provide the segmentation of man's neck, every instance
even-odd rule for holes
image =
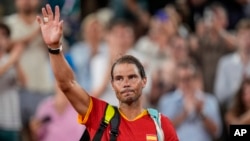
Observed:
[[[243,64],[246,65],[248,64],[250,57],[250,55],[246,53],[241,51],[240,53],[240,57]]]
[[[137,101],[139,102],[135,102],[131,104],[121,103],[119,109],[122,114],[129,120],[133,120],[141,114],[144,110],[142,106],[141,102]]]
[[[33,12],[28,14],[20,12],[19,14],[18,14],[21,19],[27,24],[33,24],[36,18],[36,16],[37,14]]]

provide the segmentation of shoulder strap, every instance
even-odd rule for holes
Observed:
[[[100,141],[102,137],[103,133],[107,127],[111,120],[115,114],[115,111],[113,106],[108,104],[107,104],[106,108],[105,113],[100,124],[99,128],[96,133],[93,139],[93,141]]]
[[[111,124],[110,137],[110,141],[116,141],[117,139],[117,137],[119,133],[119,129],[120,119],[120,115],[117,107],[114,107],[115,111],[114,117],[112,118],[110,124]]]
[[[153,120],[155,124],[156,128],[158,141],[164,141],[164,135],[163,131],[161,127],[161,118],[160,114],[157,110],[152,108],[148,108],[147,110],[150,116]]]
[[[89,133],[86,128],[85,128],[84,132],[81,137],[79,141],[90,141],[90,137]]]
[[[109,104],[107,104],[104,115],[100,124],[99,128],[96,133],[93,139],[93,141],[100,141],[103,135],[103,134],[109,123],[111,124],[111,129],[109,133],[110,133],[110,141],[116,141],[117,139],[120,121],[120,115],[117,107],[113,106]],[[90,141],[90,137],[88,132],[86,128],[80,140],[81,141]]]

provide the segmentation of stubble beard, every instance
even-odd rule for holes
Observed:
[[[123,98],[122,97],[120,101],[122,102],[120,103],[126,103],[124,104],[130,105],[135,102],[138,101],[141,95],[139,94],[134,94],[134,96],[130,96]]]

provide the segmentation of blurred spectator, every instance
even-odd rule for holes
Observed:
[[[213,93],[214,88],[214,84],[217,67],[218,62],[221,57],[222,56],[229,53],[233,51],[235,47],[235,37],[231,34],[226,31],[227,23],[227,17],[225,9],[220,5],[218,4],[214,4],[210,6],[209,10],[206,11],[206,15],[204,20],[203,23],[199,20],[199,24],[204,24],[205,28],[205,31],[203,35],[199,35],[199,46],[195,52],[193,49],[193,53],[197,56],[200,61],[201,65],[201,69],[204,75],[205,91],[208,92]]]
[[[68,100],[56,84],[55,85],[56,88],[55,95],[51,97],[49,97],[40,103],[39,104],[38,108],[35,115],[31,121],[30,124],[33,135],[33,140],[36,141],[78,141],[83,133],[85,128],[77,122],[77,113],[69,102]]]
[[[224,136],[225,140],[229,140],[230,136],[229,135],[229,125],[236,124],[234,125],[246,124],[250,124],[250,110],[249,112],[250,107],[249,105],[250,99],[250,95],[249,91],[250,85],[250,79],[248,78],[247,78],[243,80],[239,89],[235,95],[231,105],[228,109],[225,109],[224,113],[225,129]]]
[[[26,46],[24,53],[21,57],[20,63],[24,69],[25,73],[27,76],[27,89],[31,91],[38,92],[46,93],[47,92],[51,92],[52,88],[51,84],[52,84],[49,77],[49,73],[48,64],[47,52],[44,48],[44,44],[41,38],[39,26],[35,19],[38,13],[37,13],[39,5],[39,0],[17,0],[15,1],[17,12],[4,18],[4,22],[10,27],[12,33],[11,38],[14,42],[20,42],[25,44]],[[30,56],[36,56],[37,60],[32,60]]]
[[[169,41],[172,37],[172,36],[176,35],[176,31],[177,31],[176,27],[167,14],[164,10],[160,10],[157,14],[152,17],[150,23],[149,30],[147,34],[139,38],[140,39],[136,42],[135,49],[145,56],[146,62],[146,66],[148,66],[150,70],[149,72],[150,74],[153,72],[158,70],[158,68],[162,61],[166,59],[170,54],[169,49],[170,51]]]
[[[150,103],[154,105],[157,104],[157,103],[160,98],[162,94],[175,90],[175,77],[176,65],[183,62],[191,59],[189,56],[189,51],[187,41],[183,38],[179,36],[175,36],[170,39],[169,44],[168,56],[163,60],[159,63],[158,69],[155,69],[152,73],[152,88],[150,94],[150,100],[149,98]],[[172,75],[167,77],[166,78],[167,75]]]
[[[25,47],[22,55],[20,59],[20,64],[24,71],[24,73],[27,79],[26,87],[21,92],[20,98],[22,115],[22,119],[25,129],[28,124],[30,116],[34,113],[37,105],[42,99],[52,92],[53,88],[52,82],[50,78],[49,63],[47,51],[43,41],[41,37],[40,30],[39,26],[35,19],[38,14],[38,10],[40,2],[39,0],[15,0],[15,4],[17,12],[4,18],[4,22],[10,27],[11,31],[11,36],[12,42],[24,44]],[[30,59],[35,58],[37,59]]]
[[[179,36],[176,36],[172,37],[169,44],[170,44],[170,56],[169,54],[170,58],[171,58],[178,64],[191,59],[189,55],[189,50],[187,40]]]
[[[188,25],[192,31],[195,31],[195,26],[196,22],[199,18],[203,17],[204,11],[207,5],[214,1],[212,0],[176,0],[176,7],[182,17],[182,21]]]
[[[249,38],[250,34],[250,21],[245,19],[245,20],[240,21],[237,27],[237,51],[221,58],[218,65],[218,69],[216,74],[215,89],[215,93],[218,99],[222,105],[228,107],[235,95],[237,90],[238,90],[243,79],[249,76],[250,76],[250,66],[249,62],[250,58],[250,42]]]
[[[0,22],[0,140],[3,141],[18,141],[22,138],[21,137],[20,133],[22,125],[21,122],[21,115],[19,101],[18,88],[20,85],[23,86],[25,85],[25,80],[24,75],[18,61],[22,52],[23,46],[20,44],[11,47],[10,33],[10,29],[4,24]]]
[[[77,81],[78,81],[81,86],[85,88],[88,92],[90,92],[92,85],[91,87],[92,82],[91,73],[91,61],[94,57],[95,55],[100,54],[107,54],[107,48],[105,44],[103,42],[103,26],[95,13],[89,15],[82,21],[81,26],[81,34],[82,40],[74,44],[71,48],[69,53],[76,68],[75,72]]]
[[[176,86],[176,72],[177,66],[176,62],[172,59],[166,59],[162,64],[159,70],[152,74],[152,84],[151,91],[148,96],[149,107],[156,107],[159,101],[163,94],[170,93],[175,90]]]
[[[238,125],[243,124],[250,124],[250,80],[249,78],[245,78],[247,79],[244,79],[240,87],[240,88],[236,94],[233,101],[233,104],[227,112],[225,116],[225,120],[228,126],[232,124]]]
[[[169,117],[172,121],[176,129],[178,137],[179,137],[180,141],[212,141],[220,136],[222,127],[221,124],[219,105],[215,97],[212,95],[203,91],[203,87],[202,78],[201,74],[198,69],[190,63],[186,62],[178,65],[177,72],[177,88],[174,92],[165,95],[160,99],[159,104],[159,109],[161,113]]]

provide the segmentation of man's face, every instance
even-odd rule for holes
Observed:
[[[193,71],[191,69],[187,68],[179,68],[178,72],[177,73],[178,77],[177,75],[178,79],[178,87],[181,89],[185,90],[189,90],[193,89],[193,81],[194,83],[193,79],[194,81],[193,76]]]
[[[116,47],[112,49],[114,50],[119,50],[123,51],[123,53],[125,52],[133,46],[134,40],[134,33],[132,28],[124,26],[118,25],[116,25],[116,26],[112,28],[110,32],[108,34],[108,42],[111,46]]]
[[[99,42],[101,40],[102,36],[103,33],[101,24],[98,22],[100,21],[94,20],[92,21],[91,21],[85,25],[83,32],[82,30],[85,40],[87,40],[89,42]]]
[[[118,99],[121,103],[125,103],[130,104],[136,101],[138,101],[142,93],[142,90],[146,84],[146,78],[141,78],[138,68],[133,64],[123,63],[125,64],[117,64],[114,68],[113,75],[112,86],[115,92]]]
[[[17,8],[19,12],[22,12],[26,14],[29,14],[37,10],[37,9],[39,5],[39,1],[37,0],[16,0],[15,3]]]
[[[174,39],[172,46],[172,53],[175,60],[176,58],[177,63],[179,61],[185,61],[185,60],[188,56],[188,48],[186,43],[184,39],[177,37],[178,38]]]

